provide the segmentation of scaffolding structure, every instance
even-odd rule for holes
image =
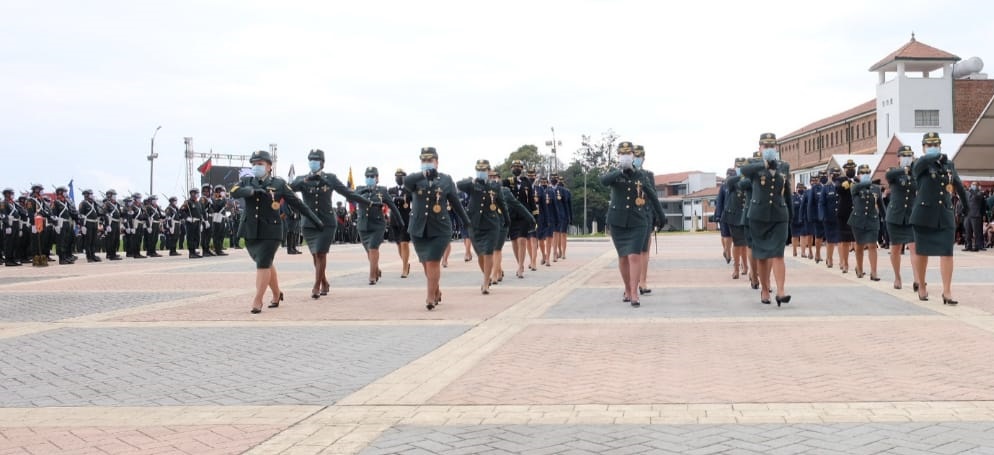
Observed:
[[[237,161],[242,164],[247,163],[252,154],[226,154],[211,152],[205,153],[193,151],[193,137],[184,137],[186,165],[186,191],[199,187],[194,182],[194,177],[197,167],[197,162],[202,162],[210,158],[218,161],[225,160],[229,166]],[[273,173],[275,176],[276,171],[277,155],[277,144],[269,143],[269,151],[273,159]]]

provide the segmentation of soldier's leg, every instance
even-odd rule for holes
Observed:
[[[981,217],[975,217],[971,219],[973,226],[974,241],[973,244],[975,250],[987,249],[984,241],[983,222]]]

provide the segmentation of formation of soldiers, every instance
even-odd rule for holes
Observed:
[[[109,188],[99,201],[91,189],[83,189],[81,202],[74,204],[66,187],[58,187],[53,194],[45,194],[43,186],[35,184],[29,193],[16,198],[14,189],[5,188],[0,206],[0,242],[2,246],[2,260],[6,266],[19,266],[29,262],[35,266],[46,266],[57,259],[60,265],[69,265],[77,261],[79,252],[84,254],[87,262],[102,262],[101,253],[109,261],[121,260],[125,257],[140,259],[164,256],[158,252],[164,250],[171,256],[180,256],[178,249],[187,248],[191,259],[205,256],[226,256],[224,249],[225,239],[235,248],[240,248],[237,226],[241,209],[235,200],[227,196],[223,186],[203,185],[203,192],[191,189],[189,198],[179,205],[177,197],[169,197],[165,208],[160,205],[158,196],[134,193],[119,201],[117,192]],[[52,257],[53,247],[57,258]]]

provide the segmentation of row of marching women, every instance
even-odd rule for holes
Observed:
[[[893,288],[902,289],[901,257],[905,250],[910,252],[913,288],[922,301],[930,299],[925,274],[929,257],[939,257],[943,304],[956,305],[951,288],[956,225],[956,198],[967,202],[968,196],[951,160],[941,150],[939,133],[929,132],[922,137],[922,155],[917,157],[913,149],[905,145],[898,153],[899,165],[888,170],[885,176],[890,197],[885,205],[881,181],[872,179],[872,171],[868,165],[857,166],[850,158],[841,170],[833,167],[812,177],[807,187],[801,181],[791,190],[789,164],[779,160],[776,137],[771,133],[763,133],[759,149],[751,159],[737,158],[720,192],[716,206],[716,218],[721,224],[723,253],[726,263],[733,263],[732,279],[747,276],[751,287],[760,290],[760,302],[770,304],[772,292],[778,305],[789,302],[791,296],[785,292],[786,271],[783,258],[786,245],[793,245],[793,256],[801,249],[801,257],[824,263],[830,269],[836,266],[844,275],[850,271],[849,252],[855,252],[855,277],[877,281],[878,243],[883,234],[889,239],[890,260],[894,273]],[[775,293],[771,288],[770,276],[771,269],[776,283]],[[822,257],[822,246],[826,246],[826,255]]]

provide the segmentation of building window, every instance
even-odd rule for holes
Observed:
[[[935,127],[939,127],[939,110],[915,110],[915,128]]]

